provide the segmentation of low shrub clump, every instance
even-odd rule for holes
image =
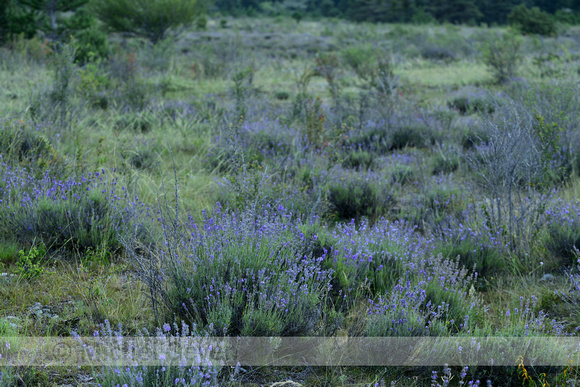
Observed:
[[[125,228],[130,222],[138,201],[131,203],[127,201],[128,195],[124,193],[116,193],[116,180],[108,181],[104,170],[75,179],[60,180],[52,177],[47,173],[39,180],[27,172],[25,168],[11,167],[4,165],[0,169],[0,175],[3,179],[0,188],[0,238],[13,240],[20,246],[30,246],[36,242],[42,242],[50,251],[63,250],[79,253],[104,248],[114,252],[120,248],[118,236],[123,234]],[[142,228],[139,235],[144,236]],[[120,190],[126,192],[126,187]]]
[[[359,220],[365,218],[374,220],[386,215],[393,206],[395,202],[395,196],[393,191],[386,186],[387,181],[381,179],[384,178],[380,174],[372,172],[367,172],[367,177],[359,176],[349,173],[342,174],[329,183],[328,192],[328,199],[330,207],[330,211],[336,221],[349,221],[353,219]]]
[[[316,334],[316,328],[322,313],[321,307],[324,296],[329,287],[329,272],[322,269],[325,253],[320,256],[303,255],[301,246],[307,243],[296,222],[283,207],[248,210],[239,215],[229,211],[222,211],[218,204],[211,217],[207,215],[200,227],[191,222],[178,226],[167,221],[161,220],[165,233],[167,247],[147,251],[145,255],[132,255],[134,263],[139,267],[142,278],[149,287],[155,302],[166,307],[169,312],[218,336],[279,336]],[[136,251],[131,240],[124,240],[124,246],[129,251]],[[153,262],[157,268],[152,273],[149,268]]]

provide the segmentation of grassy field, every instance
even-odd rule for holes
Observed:
[[[516,50],[496,48],[501,35],[513,38],[515,33],[504,28],[355,24],[340,20],[302,21],[280,18],[209,20],[206,30],[192,30],[152,47],[141,40],[111,36],[111,56],[81,66],[74,62],[74,47],[66,46],[56,53],[43,39],[17,40],[0,50],[0,339],[0,355],[0,385],[225,385],[379,386],[464,385],[576,385],[579,354],[563,347],[543,348],[551,356],[570,357],[571,363],[548,365],[538,362],[539,350],[516,354],[505,364],[486,366],[461,356],[461,351],[446,354],[450,368],[427,363],[404,366],[340,366],[142,367],[137,359],[134,367],[5,367],[2,362],[29,337],[147,336],[272,337],[412,337],[573,338],[580,327],[580,250],[580,205],[577,201],[580,181],[580,28],[571,26],[556,38],[518,37]],[[496,72],[513,64],[513,72],[500,81]],[[490,49],[501,54],[502,63],[491,66]]]

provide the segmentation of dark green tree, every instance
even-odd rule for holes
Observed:
[[[194,22],[197,17],[204,14],[207,6],[204,0],[94,0],[91,4],[92,9],[98,18],[115,31],[145,38],[154,44],[165,38],[170,30]]]
[[[7,38],[9,33],[8,24],[9,1],[7,0],[0,0],[0,43],[3,43]]]
[[[27,38],[31,38],[36,34],[37,28],[37,22],[39,15],[34,11],[32,11],[15,0],[0,0],[0,44],[6,42],[10,36],[23,34]]]
[[[428,9],[439,22],[462,23],[478,21],[483,16],[477,5],[475,0],[434,0],[428,7]]]
[[[507,23],[507,17],[513,9],[516,6],[521,3],[521,0],[477,0],[476,5],[477,3],[478,8],[482,14],[480,21],[489,24],[487,25],[498,24],[502,25]]]
[[[338,9],[342,11],[347,17],[357,21],[386,22],[407,22],[411,20],[413,14],[417,8],[416,2],[412,0],[342,0],[338,5]]]
[[[554,36],[557,34],[556,23],[553,17],[547,13],[542,11],[537,7],[527,8],[523,3],[513,9],[511,13],[508,16],[508,23],[519,31],[524,34],[534,34],[548,36]]]
[[[58,18],[62,13],[75,11],[86,4],[89,0],[18,0],[20,3],[28,8],[30,12],[35,12],[40,15],[40,21],[39,28],[45,32],[53,42],[62,38],[62,33],[68,29],[65,24],[61,23]],[[79,25],[80,29],[88,28],[90,24],[85,25]]]

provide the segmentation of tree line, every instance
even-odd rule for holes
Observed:
[[[516,7],[523,5],[527,8],[532,9],[537,7],[538,11],[553,15],[562,21],[574,24],[580,11],[580,0],[309,0],[295,1],[273,0],[269,2],[264,2],[260,0],[216,0],[212,8],[221,13],[229,13],[238,14],[243,13],[258,14],[264,10],[264,4],[275,5],[280,9],[293,13],[298,17],[340,17],[358,21],[381,22],[414,22],[418,23],[433,22],[467,23],[478,24],[485,23],[489,25],[497,24],[499,25],[508,23],[508,16]]]

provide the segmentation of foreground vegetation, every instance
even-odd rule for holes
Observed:
[[[53,46],[41,39],[17,39],[0,51],[0,269],[0,336],[12,339],[29,336],[128,336],[159,331],[168,335],[251,336],[452,336],[561,337],[575,335],[580,324],[579,224],[579,110],[580,30],[571,27],[558,38],[524,37],[503,28],[355,24],[333,20],[299,22],[286,18],[234,19],[209,20],[205,31],[186,31],[179,40],[146,41],[110,36],[111,54],[79,63],[77,44]],[[112,385],[265,385],[290,380],[296,385],[414,385],[547,383],[563,386],[578,379],[575,366],[534,367],[532,358],[519,367],[515,357],[511,367],[346,367],[126,368],[5,368],[0,371],[3,385],[91,384]]]

